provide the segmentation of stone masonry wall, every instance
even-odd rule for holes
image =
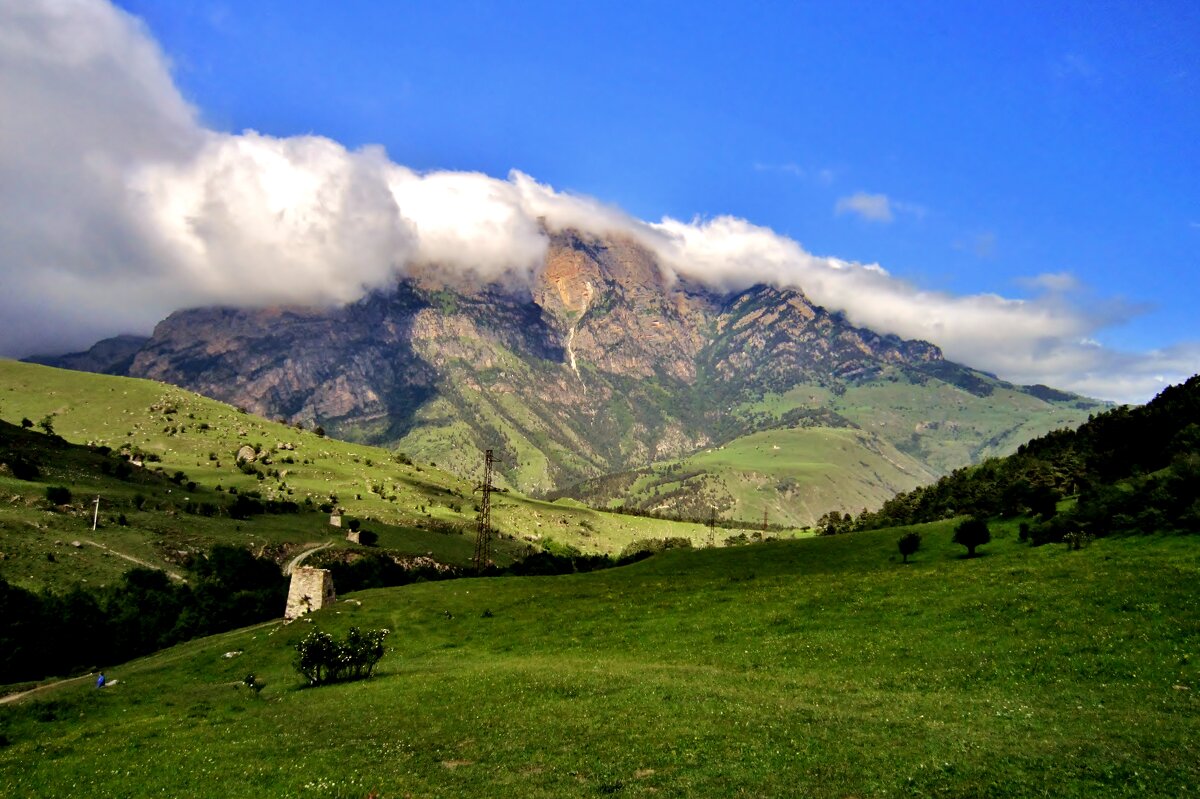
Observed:
[[[331,573],[327,570],[308,567],[299,567],[293,570],[284,619],[294,619],[308,612],[320,609],[336,601],[336,597]]]

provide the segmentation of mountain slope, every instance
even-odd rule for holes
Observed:
[[[138,560],[163,569],[175,569],[187,556],[222,542],[284,556],[305,544],[332,541],[336,547],[356,549],[345,541],[345,530],[329,526],[329,507],[339,507],[380,536],[378,550],[406,559],[429,556],[442,563],[463,566],[472,558],[481,463],[469,480],[378,448],[330,439],[312,431],[269,421],[176,387],[144,380],[91,374],[0,360],[0,529],[0,574],[13,583],[36,589],[85,578],[94,583],[114,580]],[[602,513],[565,502],[551,503],[508,492],[493,496],[492,523],[499,533],[494,552],[501,565],[534,549],[570,546],[589,552],[615,553],[637,538],[685,537],[700,543],[707,537],[704,526]],[[241,497],[265,503],[293,503],[286,513],[254,513],[251,520],[232,517],[228,508]],[[48,418],[57,436],[20,428],[21,420]],[[54,507],[44,499],[49,486],[66,486],[73,497]],[[100,531],[92,535],[93,499],[100,496]],[[90,540],[101,546],[71,547],[72,540]],[[22,470],[27,462],[37,473]]]
[[[177,312],[161,323],[130,363],[128,374],[174,383],[269,417],[322,425],[336,437],[394,447],[463,475],[471,473],[485,447],[497,451],[502,479],[519,490],[542,495],[589,479],[678,459],[772,428],[788,413],[817,407],[832,411],[866,431],[868,441],[902,450],[915,462],[905,469],[919,482],[994,451],[1010,451],[1026,436],[1081,422],[1096,405],[1077,397],[1020,388],[945,360],[935,346],[860,329],[810,302],[800,291],[759,286],[727,295],[667,274],[647,249],[629,239],[566,232],[552,236],[546,264],[532,288],[474,285],[429,267],[402,280],[393,291],[375,293],[352,305],[333,309],[199,309]],[[848,488],[822,497],[831,507],[856,510],[875,496],[878,469],[868,456],[865,468],[839,471],[837,483]],[[785,501],[793,518],[805,517],[799,502]],[[893,491],[916,485],[903,480],[887,485]]]
[[[858,521],[860,528],[929,521],[970,513],[982,517],[1028,515],[1040,517],[1031,530],[1034,542],[1059,541],[1070,534],[1097,537],[1118,533],[1200,532],[1200,380],[1198,375],[1181,384],[1167,388],[1144,407],[1119,407],[1093,417],[1076,430],[1063,430],[1028,441],[1011,455],[962,470],[888,500],[878,511],[861,515]]]

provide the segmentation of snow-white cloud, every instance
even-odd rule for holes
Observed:
[[[1038,382],[1113,398],[1146,399],[1159,387],[1158,376],[1176,380],[1200,368],[1200,344],[1154,353],[1120,353],[1094,344],[1097,332],[1130,311],[1110,304],[1102,312],[1072,304],[1073,277],[1047,274],[1031,279],[1032,300],[930,291],[895,277],[879,266],[814,255],[786,236],[736,217],[644,222],[597,200],[556,190],[516,170],[503,179],[464,171],[418,172],[390,161],[380,147],[350,150],[323,136],[272,137],[249,131],[233,134],[206,129],[172,83],[167,60],[139,20],[101,0],[47,0],[0,4],[0,201],[1,353],[16,355],[78,347],[115,332],[144,331],[175,308],[208,304],[345,303],[390,283],[414,265],[437,266],[488,280],[527,283],[538,276],[548,244],[545,232],[574,228],[601,235],[618,231],[656,251],[665,271],[731,291],[761,282],[800,288],[816,301],[880,332],[931,340],[953,358],[1021,382]],[[883,222],[924,208],[861,192],[839,200],[837,211]]]

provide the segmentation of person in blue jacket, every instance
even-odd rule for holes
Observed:
[[[100,672],[96,682],[96,688],[103,688],[106,683],[106,679],[104,673]]]

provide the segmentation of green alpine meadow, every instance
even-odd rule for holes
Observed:
[[[1022,544],[1012,523],[1000,526],[973,560],[951,543],[951,523],[921,525],[922,548],[902,565],[893,529],[733,548],[666,552],[632,565],[593,574],[457,580],[359,592],[291,624],[275,621],[191,642],[106,670],[111,685],[97,690],[91,675],[47,688],[0,707],[0,787],[7,796],[403,797],[410,796],[1187,796],[1200,781],[1198,648],[1200,644],[1200,557],[1192,537],[1158,536],[1098,540],[1086,549]],[[388,650],[369,680],[309,688],[293,667],[296,643],[314,628],[340,635],[352,627],[389,629]]]

